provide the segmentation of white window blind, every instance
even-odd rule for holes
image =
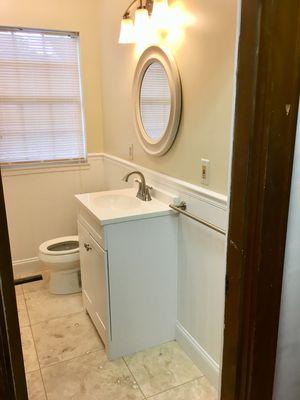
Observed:
[[[142,122],[146,132],[151,139],[156,140],[160,138],[165,133],[170,119],[171,103],[171,94],[169,84],[168,77],[163,65],[159,62],[156,61],[151,64],[146,71],[142,82],[140,96],[140,106]]]
[[[74,34],[6,29],[0,29],[0,164],[6,164],[15,163],[60,161],[85,159],[86,155],[85,137],[84,133],[81,94],[79,57],[79,38]]]

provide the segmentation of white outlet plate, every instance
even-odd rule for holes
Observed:
[[[201,183],[204,185],[208,186],[209,184],[210,166],[210,161],[207,159],[201,159]]]

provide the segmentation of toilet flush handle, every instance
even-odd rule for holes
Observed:
[[[91,251],[92,249],[91,245],[87,243],[84,243],[84,248],[85,246],[86,251]]]

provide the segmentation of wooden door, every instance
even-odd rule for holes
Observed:
[[[21,342],[13,277],[12,263],[11,258],[8,232],[2,183],[1,172],[0,170],[0,399],[15,400],[28,400]]]
[[[232,172],[228,241],[224,347],[222,375],[222,400],[272,400],[282,280],[291,178],[300,86],[300,0],[243,0],[239,49],[234,138],[233,147]]]

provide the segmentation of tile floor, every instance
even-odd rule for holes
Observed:
[[[138,400],[142,399],[165,400],[217,400],[217,393],[200,371],[174,341],[112,362],[107,359],[102,343],[95,330],[89,318],[83,310],[80,294],[64,296],[51,295],[47,290],[48,273],[44,273],[44,281],[27,284],[16,288],[18,309],[27,382],[30,400]]]

